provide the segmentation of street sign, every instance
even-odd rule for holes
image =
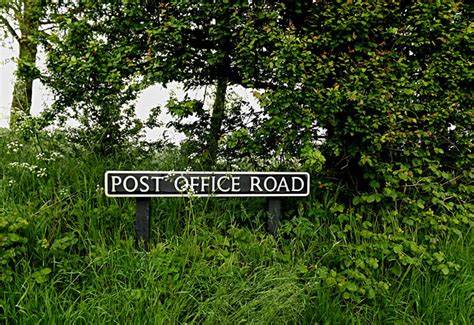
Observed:
[[[310,181],[309,173],[302,172],[191,172],[181,171],[177,172],[171,171],[108,171],[105,175],[105,187],[106,195],[112,197],[181,197],[185,196],[206,197],[210,196],[219,197],[300,197],[309,195]]]
[[[144,247],[147,251],[150,234],[150,197],[267,197],[268,209],[270,217],[267,223],[268,230],[275,236],[277,235],[277,226],[281,217],[281,197],[301,197],[308,196],[310,191],[310,175],[305,172],[241,172],[177,171],[106,171],[105,176],[105,194],[110,197],[136,197],[136,230],[138,242],[143,242]]]

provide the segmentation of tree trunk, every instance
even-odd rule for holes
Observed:
[[[26,0],[24,3],[24,10],[18,23],[20,28],[21,35],[18,40],[19,44],[19,56],[17,66],[16,79],[13,92],[13,96],[10,115],[10,129],[16,129],[25,117],[30,115],[30,111],[32,102],[32,95],[33,83],[35,76],[34,67],[35,67],[38,43],[35,39],[36,33],[38,32],[40,23],[41,3],[34,0]]]
[[[227,88],[227,80],[221,76],[217,81],[215,96],[215,98],[212,109],[212,113],[210,123],[210,129],[208,142],[207,147],[206,167],[210,167],[214,166],[216,161],[218,149],[218,143],[222,133],[222,125],[225,115],[225,100]]]
[[[17,71],[17,75],[14,87],[10,118],[10,128],[13,129],[17,127],[25,117],[30,115],[30,111],[32,102],[32,92],[34,77],[24,73]],[[17,68],[19,70],[23,66],[34,66],[36,55],[36,45],[34,45],[30,48],[31,44],[20,43],[20,47],[19,62]]]

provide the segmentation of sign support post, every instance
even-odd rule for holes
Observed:
[[[136,221],[135,225],[137,243],[147,251],[150,234],[150,201],[152,197],[184,197],[188,196],[199,197],[267,197],[267,210],[268,214],[267,229],[275,238],[278,233],[278,224],[282,218],[281,201],[282,197],[305,197],[309,195],[310,189],[310,175],[305,172],[227,172],[217,171],[213,172],[201,171],[106,171],[105,176],[105,194],[109,197],[136,197]]]
[[[136,197],[136,237],[138,245],[143,245],[144,250],[148,250],[148,243],[150,235],[150,197]]]
[[[268,198],[267,201],[267,210],[269,214],[269,217],[267,221],[267,230],[276,238],[278,234],[278,225],[280,221],[282,216],[281,205],[281,199],[279,198]]]

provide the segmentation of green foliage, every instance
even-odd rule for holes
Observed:
[[[88,137],[92,143],[123,139],[137,123],[133,118],[133,102],[139,91],[152,84],[176,81],[184,83],[185,87],[216,86],[216,96],[211,113],[202,114],[202,109],[193,105],[186,107],[187,115],[199,115],[199,131],[205,128],[206,134],[204,138],[210,160],[214,160],[219,139],[225,131],[225,123],[235,119],[233,116],[226,118],[225,100],[228,85],[242,84],[240,70],[234,61],[239,39],[233,37],[235,32],[247,19],[247,12],[252,10],[247,2],[225,3],[217,6],[212,2],[181,1],[149,2],[145,4],[135,1],[110,3],[110,1],[82,1],[78,3],[66,3],[53,15],[60,31],[47,37],[48,50],[48,71],[42,78],[54,91],[57,98],[52,116],[75,117],[86,130],[99,128],[92,138],[85,131],[78,138]],[[178,122],[182,117],[178,114]]]
[[[472,316],[472,258],[473,236],[468,214],[457,216],[459,223],[450,223],[447,218],[431,214],[430,222],[439,222],[436,233],[414,217],[412,225],[402,222],[398,214],[409,215],[410,208],[373,210],[366,202],[349,208],[337,202],[345,190],[313,179],[313,188],[318,188],[310,199],[284,202],[287,219],[283,220],[277,240],[263,230],[266,219],[263,201],[253,199],[209,199],[187,198],[155,199],[152,206],[152,238],[150,253],[137,251],[133,242],[134,235],[135,201],[105,198],[102,186],[104,171],[110,169],[184,169],[188,162],[176,151],[145,154],[132,148],[122,155],[117,152],[106,161],[79,144],[73,144],[61,133],[31,132],[27,142],[23,135],[4,133],[0,139],[2,177],[0,183],[0,217],[2,284],[1,295],[2,321],[38,322],[41,318],[49,322],[102,321],[211,322],[321,322],[330,320],[335,323],[359,320],[366,322],[383,322],[389,320],[404,322],[434,321],[464,323]],[[309,157],[319,155],[308,151]]]
[[[205,107],[203,101],[186,99],[180,101],[173,96],[168,102],[165,107],[170,114],[175,118],[165,125],[182,133],[187,137],[180,144],[181,155],[189,157],[189,165],[199,169],[205,169],[206,156],[206,152],[210,139],[209,139],[211,119],[211,115]],[[252,124],[258,114],[252,107],[234,92],[229,91],[226,96],[225,114],[222,120],[221,128],[217,151],[220,158],[216,163],[217,168],[231,168],[232,162],[237,161],[241,162],[241,153],[235,146],[237,143],[232,142],[235,137],[229,136],[234,132],[243,128],[247,125]],[[221,158],[226,156],[226,160]]]
[[[23,234],[29,225],[28,221],[21,217],[13,215],[8,215],[2,211],[2,215],[0,217],[0,241],[1,243],[0,247],[2,252],[0,258],[0,269],[1,273],[0,282],[9,282],[13,280],[13,271],[7,266],[16,259],[18,255],[22,255],[25,251],[24,245],[27,241]]]
[[[434,4],[422,3],[349,2],[340,4],[318,3],[311,7],[303,26],[286,29],[283,35],[280,27],[270,20],[260,28],[267,32],[258,45],[248,41],[252,51],[243,52],[246,61],[254,50],[269,46],[274,50],[257,66],[264,72],[252,81],[267,78],[276,84],[259,97],[268,118],[260,124],[251,139],[262,145],[260,154],[264,155],[269,149],[283,147],[285,151],[300,155],[302,148],[316,143],[327,160],[327,165],[337,177],[346,181],[354,190],[352,194],[374,188],[381,192],[386,187],[398,191],[407,190],[431,192],[427,185],[424,189],[422,184],[435,183],[451,186],[457,183],[469,184],[471,180],[467,173],[472,159],[472,93],[470,89],[469,8],[458,2]],[[251,35],[258,33],[257,26],[249,25],[245,33]]]
[[[0,185],[0,240],[4,319],[32,323],[46,319],[57,323],[81,321],[166,322],[391,323],[470,323],[473,316],[473,228],[474,224],[472,130],[470,7],[465,2],[288,2],[225,2],[217,8],[213,2],[171,1],[140,5],[133,1],[121,3],[79,2],[80,15],[73,10],[56,16],[64,33],[57,35],[50,52],[50,81],[60,97],[51,114],[69,107],[77,111],[87,130],[100,130],[93,139],[102,139],[101,133],[124,139],[137,134],[129,112],[121,111],[130,105],[140,88],[156,82],[182,81],[188,86],[209,85],[226,79],[219,92],[225,95],[227,83],[255,87],[263,112],[246,116],[241,102],[220,100],[228,111],[217,133],[225,169],[308,170],[312,175],[312,194],[307,200],[284,200],[284,216],[277,239],[262,231],[266,217],[263,200],[182,198],[154,200],[154,220],[150,253],[134,250],[134,200],[105,198],[101,186],[105,169],[184,169],[200,162],[187,154],[210,143],[204,135],[217,123],[199,100],[169,101],[168,108],[178,121],[171,123],[189,135],[183,146],[163,152],[139,150],[131,141],[118,146],[111,137],[107,160],[95,155],[85,131],[77,142],[60,131],[51,135],[39,131],[34,118],[15,134],[2,134],[0,140],[2,178]]]
[[[2,206],[0,210],[0,231],[2,250],[1,258],[2,280],[8,282],[13,280],[13,272],[19,265],[19,261],[29,256],[34,266],[35,281],[42,281],[46,275],[41,267],[52,258],[60,265],[63,259],[68,260],[70,251],[76,253],[82,248],[78,241],[75,225],[85,223],[87,218],[83,213],[84,209],[88,209],[104,200],[96,197],[102,195],[102,175],[90,172],[94,169],[101,173],[107,168],[107,162],[100,162],[101,158],[90,153],[90,149],[77,143],[73,144],[65,133],[58,131],[52,134],[40,130],[33,124],[39,120],[29,118],[15,133],[7,133],[1,136],[1,149],[4,154],[1,159],[2,176],[0,183]],[[131,149],[116,156],[121,162],[116,167],[132,162],[137,156],[138,152]],[[112,207],[90,210],[106,217],[116,212]],[[86,160],[74,160],[82,156]],[[48,266],[54,270],[53,265]]]
[[[282,17],[291,5],[276,10],[276,15],[260,24],[246,24],[249,50],[240,52],[242,60],[256,62],[259,73],[249,68],[245,77],[250,85],[267,79],[274,84],[258,97],[266,115],[255,128],[237,132],[235,142],[251,143],[245,148],[254,155],[265,157],[272,152],[282,152],[307,162],[306,168],[311,171],[311,161],[325,161],[325,169],[319,186],[324,189],[331,182],[344,185],[333,207],[333,220],[326,224],[334,241],[344,243],[331,250],[330,257],[333,265],[327,270],[330,284],[339,290],[344,298],[360,301],[387,290],[391,281],[380,279],[380,269],[401,280],[416,270],[448,275],[458,272],[462,266],[438,245],[447,240],[469,240],[473,225],[472,110],[470,35],[470,7],[462,2],[429,3],[383,2],[348,2],[334,3],[319,2],[309,6],[304,20],[283,30],[275,17]],[[259,55],[261,47],[271,49],[268,55]],[[258,43],[249,41],[263,31]]]

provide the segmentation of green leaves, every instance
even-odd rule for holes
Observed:
[[[46,282],[49,278],[49,274],[51,273],[51,269],[49,268],[44,268],[40,270],[33,273],[32,274],[31,276],[36,283],[39,284]]]
[[[473,224],[472,187],[472,113],[470,19],[465,3],[381,2],[354,1],[293,3],[289,2],[223,2],[217,7],[212,2],[174,1],[147,4],[86,1],[79,16],[72,7],[60,18],[62,31],[58,33],[49,54],[50,82],[59,97],[58,105],[65,109],[74,108],[85,124],[100,124],[103,128],[94,133],[94,139],[103,140],[104,134],[118,140],[132,128],[123,108],[131,104],[140,90],[154,83],[181,82],[187,87],[214,85],[218,79],[224,85],[242,85],[254,90],[262,112],[245,114],[247,107],[240,101],[231,102],[221,90],[219,111],[221,120],[214,118],[215,146],[220,145],[226,159],[221,165],[231,169],[230,158],[246,158],[244,168],[305,169],[321,178],[314,188],[313,200],[335,201],[322,208],[301,212],[282,229],[301,251],[312,245],[321,224],[336,246],[313,257],[327,268],[324,282],[347,299],[372,298],[390,287],[384,273],[401,280],[414,269],[428,269],[432,272],[450,276],[456,272],[456,261],[446,252],[438,252],[446,238],[463,238]],[[177,119],[169,124],[189,136],[181,151],[202,153],[212,118],[202,101],[187,98],[183,101],[171,100],[166,107]],[[251,232],[239,229],[231,233],[239,246],[247,248],[255,239]],[[314,268],[302,263],[298,270],[302,277],[312,273]],[[58,240],[58,248],[72,244],[73,240]],[[288,251],[280,259],[285,262],[293,257]],[[197,119],[190,124],[183,121],[190,117]]]
[[[304,161],[305,166],[308,171],[312,173],[318,173],[322,171],[325,161],[325,159],[321,152],[310,145],[306,145],[302,150],[301,153],[301,157]]]
[[[24,254],[26,250],[26,246],[28,242],[28,238],[27,234],[30,227],[30,222],[23,217],[15,213],[0,209],[0,283],[5,282],[9,282],[13,280],[13,273],[11,269],[11,265],[16,262],[18,258]]]

